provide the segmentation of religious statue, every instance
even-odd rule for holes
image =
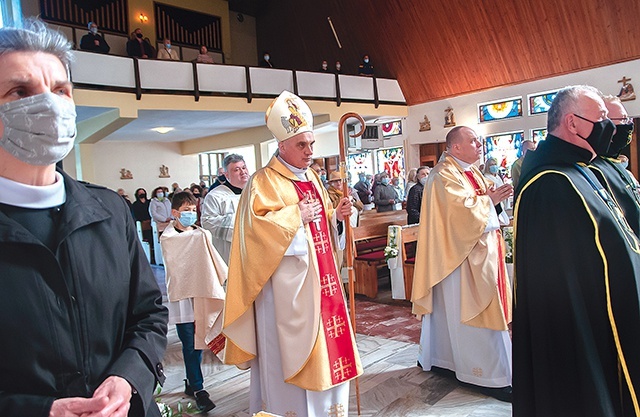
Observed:
[[[450,106],[444,110],[445,114],[445,122],[444,127],[451,127],[456,126],[455,119],[453,108]]]
[[[133,175],[132,175],[131,171],[124,168],[123,167],[120,171],[121,177],[120,175],[120,179],[133,179]]]
[[[424,121],[419,122],[420,126],[419,130],[420,132],[424,131],[428,131],[432,129],[431,128],[430,122],[426,115],[424,115]]]
[[[619,97],[620,101],[625,101],[634,100],[636,97],[632,84],[628,83],[631,79],[625,76],[620,80],[618,80],[618,83],[623,83],[619,93],[616,97]]]
[[[169,172],[169,168],[165,165],[164,164],[159,168],[160,172],[159,178],[168,178],[170,177]]]

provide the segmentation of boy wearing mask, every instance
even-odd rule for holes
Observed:
[[[176,219],[171,221],[160,238],[165,262],[167,293],[169,301],[169,324],[175,324],[178,336],[181,341],[186,373],[185,394],[195,398],[197,407],[201,413],[207,412],[215,407],[208,392],[203,389],[203,377],[201,367],[202,349],[209,348],[215,353],[219,352],[224,340],[220,333],[222,322],[221,314],[224,303],[225,293],[222,285],[227,277],[227,266],[212,244],[210,232],[195,225],[197,219],[196,200],[190,191],[175,193],[172,202],[172,216]]]

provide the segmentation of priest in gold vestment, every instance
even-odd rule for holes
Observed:
[[[237,213],[231,250],[223,330],[226,337],[225,362],[243,368],[251,367],[250,413],[263,411],[285,416],[346,416],[348,412],[349,382],[363,372],[348,316],[335,256],[343,220],[348,219],[352,206],[348,198],[343,198],[335,210],[318,175],[308,168],[312,162],[314,138],[312,113],[306,103],[292,93],[284,91],[270,106],[266,114],[267,125],[278,141],[278,150],[266,166],[256,172],[242,192]]]
[[[474,166],[482,154],[482,145],[474,131],[463,125],[450,130],[446,138],[446,152],[443,158],[430,173],[423,192],[412,296],[413,312],[422,317],[422,328],[418,361],[425,370],[446,370],[454,372],[459,381],[477,386],[481,392],[502,400],[511,401],[511,342],[507,329],[511,314],[511,293],[504,260],[504,248],[498,221],[499,202],[512,194],[513,188],[507,184],[497,188]]]

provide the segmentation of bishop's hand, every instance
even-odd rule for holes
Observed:
[[[319,200],[315,200],[311,201],[306,198],[297,203],[299,207],[303,224],[307,224],[315,220],[320,219],[321,212],[322,206]]]
[[[351,214],[352,209],[353,205],[349,197],[343,197],[338,204],[336,208],[336,217],[338,221],[343,221],[346,219],[348,219]]]

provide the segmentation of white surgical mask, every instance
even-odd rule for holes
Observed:
[[[92,27],[91,29],[90,27],[90,32],[95,35],[96,33],[97,35],[98,31],[97,27]]]
[[[271,60],[270,59],[270,56],[268,55],[264,55],[264,59],[267,61]]]
[[[73,147],[75,138],[77,134],[76,125],[76,112],[74,103],[51,92],[47,92],[6,103],[0,106],[0,118],[4,126],[4,131],[0,142],[0,146],[13,156],[27,164],[45,166],[56,163],[66,157]]]
[[[428,176],[427,178],[426,176],[419,179],[420,183],[420,184],[424,186],[426,184]]]

